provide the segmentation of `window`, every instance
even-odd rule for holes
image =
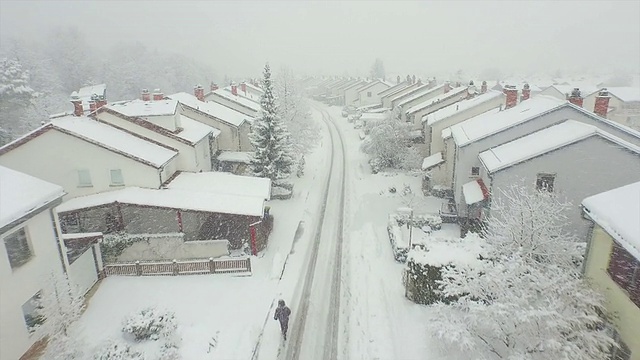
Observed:
[[[89,170],[85,169],[81,169],[79,170],[78,171],[78,186],[81,187],[91,187],[92,183],[90,174]]]
[[[21,266],[29,261],[33,255],[26,233],[25,228],[22,228],[4,238],[4,241],[11,268],[16,268]]]
[[[372,97],[372,92],[367,92],[367,97]]]
[[[554,186],[554,184],[555,174],[554,174],[541,173],[537,175],[536,185],[536,189],[540,191],[544,191],[553,192]]]
[[[112,169],[110,171],[111,185],[114,186],[122,186],[124,185],[124,181],[121,169]]]
[[[612,280],[628,293],[629,299],[638,306],[640,307],[640,261],[635,258],[620,245],[614,241],[607,270]]]
[[[38,325],[44,323],[46,317],[42,314],[41,297],[41,291],[39,291],[22,305],[22,309],[23,315],[28,331],[32,333],[36,330]]]
[[[480,168],[478,167],[472,167],[471,170],[471,175],[478,176],[480,173]]]

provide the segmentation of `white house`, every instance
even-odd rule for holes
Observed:
[[[211,160],[216,151],[216,139],[219,134],[218,130],[211,126],[193,119],[184,113],[177,100],[165,100],[163,94],[158,100],[148,101],[136,100],[119,103],[113,103],[102,107],[94,114],[97,120],[115,127],[150,139],[178,150],[179,154],[177,161],[178,170],[189,171],[209,171],[212,167]]]
[[[441,135],[444,129],[491,110],[498,109],[505,103],[505,97],[503,93],[495,90],[491,90],[483,94],[467,99],[455,103],[422,117],[423,128],[425,136],[424,140],[429,150],[429,155],[444,151],[444,142]]]
[[[391,108],[391,104],[392,100],[400,97],[409,92],[422,85],[423,84],[419,81],[412,83],[405,82],[394,86],[395,90],[390,92],[386,91],[382,92],[379,94],[382,107]]]
[[[359,80],[344,89],[344,105],[354,105],[359,106],[359,95],[358,90],[363,87],[369,84],[369,83],[363,80]]]
[[[448,88],[448,84],[445,84],[444,91],[443,93],[420,103],[406,110],[403,109],[403,117],[407,122],[411,122],[417,130],[423,126],[421,120],[423,116],[431,113],[457,102],[475,96],[476,92],[475,87],[471,86],[463,86],[451,89]]]
[[[179,101],[183,106],[184,113],[190,117],[202,123],[218,129],[221,133],[219,134],[217,143],[219,150],[226,151],[249,151],[253,148],[248,137],[252,120],[252,118],[242,113],[220,104],[213,102],[203,102],[199,100],[194,96],[184,92],[169,95],[169,98]]]
[[[629,128],[600,117],[567,101],[548,96],[539,95],[499,113],[484,113],[451,127],[452,139],[455,147],[451,150],[447,144],[447,162],[453,163],[452,186],[454,197],[459,208],[464,208],[462,198],[462,185],[479,177],[481,164],[478,159],[478,154],[489,149],[569,119],[598,127],[598,128],[634,145],[640,146],[640,133]]]
[[[35,304],[42,290],[52,275],[62,276],[63,272],[62,252],[57,239],[52,208],[61,203],[64,192],[62,187],[10,169],[0,165],[0,236],[3,245],[0,250],[0,359],[18,359],[46,334],[34,327],[38,322],[37,310]]]
[[[426,85],[415,90],[406,95],[401,98],[394,101],[392,103],[394,110],[397,106],[400,109],[401,119],[406,122],[406,110],[418,104],[433,98],[444,93],[446,83],[435,87],[431,84],[426,84]]]
[[[382,105],[383,98],[387,97],[388,95],[393,94],[401,90],[410,85],[411,85],[411,83],[406,81],[401,81],[403,82],[398,82],[398,83],[383,91],[378,94],[380,96],[381,100],[380,106],[381,105]]]
[[[210,93],[207,99],[208,102],[215,102],[228,107],[245,115],[251,118],[256,117],[261,107],[259,103],[242,96],[233,93],[225,89],[217,89]],[[198,96],[196,90],[196,99]]]
[[[595,126],[572,120],[567,120],[481,152],[478,156],[481,164],[480,177],[491,193],[490,203],[505,200],[500,189],[506,189],[509,185],[523,181],[525,185],[538,190],[552,192],[558,195],[560,199],[575,205],[580,203],[586,197],[640,180],[640,147],[623,140]],[[573,206],[568,214],[565,230],[575,234],[581,239],[586,238],[590,224],[583,220],[579,206]],[[463,192],[463,203],[470,205],[466,199]],[[469,207],[464,207],[460,213],[464,214]],[[480,214],[466,213],[473,217]]]
[[[640,88],[636,87],[612,87],[602,90],[607,90],[610,96],[607,111],[607,113],[603,116],[615,122],[640,130]]]
[[[69,198],[119,189],[126,186],[136,186],[148,188],[158,188],[177,171],[178,150],[149,139],[144,138],[85,117],[67,116],[53,119],[48,123],[18,139],[0,148],[0,165],[20,171],[63,187]]]
[[[369,84],[359,89],[358,92],[359,101],[358,102],[359,106],[363,106],[367,105],[376,104],[381,101],[379,93],[391,87],[392,85],[384,81],[380,80],[374,80]]]

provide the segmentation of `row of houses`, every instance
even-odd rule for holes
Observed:
[[[422,165],[425,191],[437,189],[439,193],[448,193],[450,203],[444,206],[441,213],[457,219],[463,232],[479,228],[490,213],[492,204],[504,203],[506,195],[502,191],[517,182],[534,189],[555,193],[573,205],[565,229],[587,243],[583,272],[591,283],[605,295],[610,312],[615,315],[611,329],[620,347],[613,350],[615,359],[640,359],[640,212],[640,122],[640,89],[629,87],[598,88],[557,85],[542,88],[524,82],[519,84],[481,82],[432,84],[424,84],[419,81],[399,83],[379,93],[380,100],[375,113],[385,112],[411,124],[422,133],[420,148],[425,157]],[[368,118],[366,111],[361,118]]]
[[[105,85],[85,87],[71,94],[72,111],[53,116],[40,127],[0,148],[0,237],[4,246],[0,250],[0,319],[0,359],[17,359],[33,350],[46,334],[32,322],[38,310],[34,305],[51,276],[67,276],[74,289],[83,294],[90,290],[104,273],[105,265],[99,243],[113,234],[121,232],[146,238],[147,242],[124,250],[115,261],[161,260],[221,257],[250,244],[253,252],[265,248],[272,221],[265,203],[271,198],[271,180],[244,176],[219,170],[242,172],[252,148],[248,138],[252,121],[260,110],[259,100],[262,90],[254,84],[242,83],[224,88],[212,84],[207,94],[202,86],[196,86],[193,93],[164,94],[159,90],[142,90],[140,99],[115,102],[107,102]],[[162,251],[155,251],[154,246],[162,246]]]

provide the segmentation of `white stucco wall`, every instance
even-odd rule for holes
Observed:
[[[381,97],[380,99],[379,93],[389,88],[390,87],[380,82],[377,83],[358,93],[359,99],[359,106],[371,105],[372,104],[377,104],[381,102]],[[371,94],[370,98],[368,95],[369,91]]]
[[[213,127],[221,131],[221,132],[217,139],[219,150],[236,151],[240,151],[240,141],[238,135],[238,128],[228,123],[214,119],[208,116],[201,114],[186,107],[184,107],[183,114],[190,118]]]
[[[536,118],[532,121],[528,121],[512,127],[461,147],[456,148],[454,157],[453,188],[456,201],[459,207],[461,204],[461,190],[464,183],[468,182],[471,177],[471,168],[475,166],[481,167],[482,166],[478,158],[479,153],[493,147],[497,146],[542,129],[564,121],[570,119],[595,126],[609,133],[635,145],[640,146],[640,138],[627,133],[613,126],[598,120],[579,111],[571,107],[563,107],[559,109]]]
[[[640,155],[634,153],[598,136],[593,136],[584,140],[492,174],[490,184],[486,184],[492,190],[491,201],[502,199],[502,194],[495,189],[505,189],[511,184],[523,179],[534,190],[538,172],[556,174],[552,191],[572,204],[568,214],[569,220],[566,230],[576,233],[580,239],[586,239],[590,223],[582,218],[580,203],[587,197],[635,182],[640,181]]]
[[[52,129],[22,145],[0,156],[0,165],[17,170],[63,187],[67,195],[65,199],[107,191],[122,189],[124,186],[111,186],[110,169],[121,169],[125,185],[152,188],[159,188],[162,182],[172,175],[175,170],[176,157],[168,164],[161,177],[160,170],[127,157],[113,152],[88,142]],[[92,187],[79,187],[78,169],[87,169],[91,173]]]
[[[179,154],[177,157],[177,169],[183,171],[197,172],[201,170],[206,171],[210,170],[210,163],[207,170],[207,164],[196,164],[196,152],[195,145],[193,146],[172,138],[166,136],[154,131],[143,127],[114,115],[107,112],[102,112],[97,115],[99,119],[108,123],[127,130],[153,140],[171,147],[178,150]]]
[[[425,136],[425,143],[430,150],[427,156],[444,150],[444,141],[442,138],[442,130],[448,127],[455,125],[492,109],[497,108],[505,102],[504,95],[482,103],[478,105],[461,111],[450,116],[445,119],[440,120],[429,126],[426,121],[423,124]]]
[[[359,106],[359,95],[358,91],[360,88],[365,86],[366,85],[364,82],[360,84],[344,91],[344,97],[345,105],[355,105]]]
[[[21,225],[0,234],[0,359],[18,359],[36,341],[44,335],[41,330],[29,335],[22,311],[22,305],[44,287],[49,280],[52,273],[61,276],[63,272],[51,216],[48,209],[38,214]],[[28,262],[17,268],[11,269],[4,243],[4,238],[17,230],[25,225],[34,256]]]
[[[240,134],[239,138],[240,146],[239,151],[252,151],[253,147],[249,139],[249,134],[251,130],[251,124],[248,122],[244,122],[239,128],[239,134]]]

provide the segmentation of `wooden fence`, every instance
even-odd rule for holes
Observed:
[[[251,262],[249,257],[238,259],[212,259],[181,261],[165,261],[143,262],[110,264],[104,265],[104,276],[119,275],[129,276],[162,275],[182,275],[205,274],[234,273],[251,273]]]

